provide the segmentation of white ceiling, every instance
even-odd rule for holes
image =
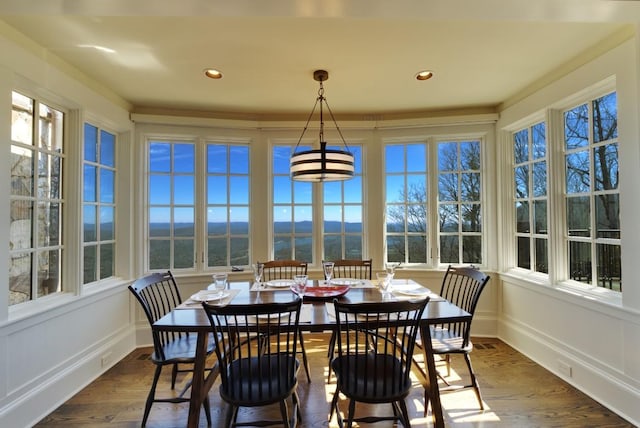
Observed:
[[[313,70],[321,68],[330,71],[324,92],[334,114],[401,115],[457,109],[495,109],[553,73],[576,64],[603,44],[632,35],[630,24],[640,23],[640,2],[607,0],[321,0],[111,0],[103,3],[90,0],[3,0],[0,4],[0,19],[45,48],[44,55],[55,55],[131,104],[132,111],[182,110],[267,116],[300,115],[311,111],[319,87],[312,77]],[[225,74],[222,80],[206,79],[202,72],[205,67],[216,67]],[[421,83],[414,78],[420,69],[434,70],[435,78]]]

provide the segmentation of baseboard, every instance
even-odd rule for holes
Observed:
[[[604,366],[596,366],[590,363],[586,357],[572,352],[560,343],[556,343],[554,338],[546,336],[514,321],[502,319],[499,323],[498,338],[590,397],[636,426],[640,426],[640,389],[633,386],[633,379],[626,379],[624,374]]]
[[[8,396],[6,404],[0,410],[0,427],[30,427],[48,415],[74,395],[92,382],[136,348],[135,337],[135,332],[133,328],[129,328],[116,332],[109,338],[101,338],[99,342],[87,352],[78,355],[70,365],[68,361],[51,368],[47,376],[35,388],[31,388],[28,392],[16,397]]]

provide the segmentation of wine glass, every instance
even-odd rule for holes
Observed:
[[[254,284],[258,285],[262,282],[262,278],[264,270],[264,264],[262,263],[257,263],[253,265],[253,271],[255,280]]]
[[[218,273],[213,275],[215,289],[217,290],[220,296],[222,296],[227,285],[227,274],[225,273]]]
[[[377,272],[376,275],[378,282],[378,284],[380,288],[383,295],[383,299],[385,299],[389,296],[390,292],[390,286],[392,277],[389,273],[385,272]]]
[[[334,262],[323,262],[323,267],[325,279],[326,284],[329,284],[331,280],[333,273],[334,266]]]
[[[296,275],[293,277],[294,283],[294,290],[299,296],[303,297],[306,289],[307,282],[308,276],[306,275]]]

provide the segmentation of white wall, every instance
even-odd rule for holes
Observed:
[[[500,319],[498,325],[498,337],[633,423],[640,424],[640,297],[640,288],[635,280],[640,252],[640,223],[636,220],[640,207],[640,193],[637,189],[640,178],[640,148],[638,106],[638,72],[637,65],[638,43],[633,39],[612,50],[502,112],[497,129],[501,129],[561,100],[614,75],[618,94],[622,247],[622,276],[625,280],[621,302],[614,299],[602,300],[564,284],[539,284],[514,272],[502,274],[498,285]],[[500,201],[507,206],[510,201]]]
[[[68,279],[63,285],[69,291],[58,296],[46,296],[36,303],[30,303],[8,307],[8,274],[0,275],[0,333],[0,427],[26,427],[34,424],[130,352],[136,347],[130,298],[125,281],[115,281],[107,286],[81,289]],[[71,110],[79,110],[81,117],[100,118],[103,124],[121,135],[125,143],[132,130],[127,110],[109,101],[50,65],[4,36],[0,35],[0,148],[0,200],[8,201],[10,192],[10,146],[11,90],[26,87],[48,100]],[[8,272],[8,246],[9,204],[0,204],[0,249],[0,272]],[[125,178],[130,176],[128,160],[130,148],[126,143],[119,150],[118,166]],[[122,198],[124,211],[129,207],[127,187],[118,183],[118,190]],[[73,182],[64,188],[68,195],[78,192]],[[125,245],[119,256],[129,256]],[[121,221],[126,222],[127,215],[119,211]],[[73,162],[73,157],[64,162]]]

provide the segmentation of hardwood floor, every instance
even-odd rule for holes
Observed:
[[[466,427],[634,427],[626,421],[558,378],[499,340],[476,338],[472,359],[485,403],[485,411],[480,411],[472,389],[441,395],[447,426]],[[40,428],[55,427],[135,427],[139,426],[154,367],[147,359],[151,348],[141,348],[133,352],[111,369],[36,425]],[[327,421],[328,409],[335,385],[326,383],[326,352],[328,335],[305,334],[306,346],[312,372],[312,384],[307,383],[303,372],[299,378],[299,389],[304,421],[299,427],[337,427],[335,419]],[[155,428],[184,427],[186,422],[188,404],[169,404],[159,403],[153,405],[147,426]],[[407,400],[413,427],[432,427],[431,418],[423,418],[423,390],[417,376],[415,386]],[[225,408],[219,398],[216,383],[210,394],[213,427],[221,427]],[[241,410],[239,420],[268,417],[276,414],[277,408]],[[460,373],[463,379],[467,380],[466,367],[462,358],[454,356],[452,378]],[[169,394],[170,369],[165,371],[159,385],[158,394]],[[378,405],[375,411],[382,414],[392,412],[389,405]],[[358,405],[355,411],[363,413],[374,409]],[[390,423],[377,423],[375,427],[390,427]],[[202,411],[201,426],[207,425]],[[344,401],[341,408],[346,409]]]

